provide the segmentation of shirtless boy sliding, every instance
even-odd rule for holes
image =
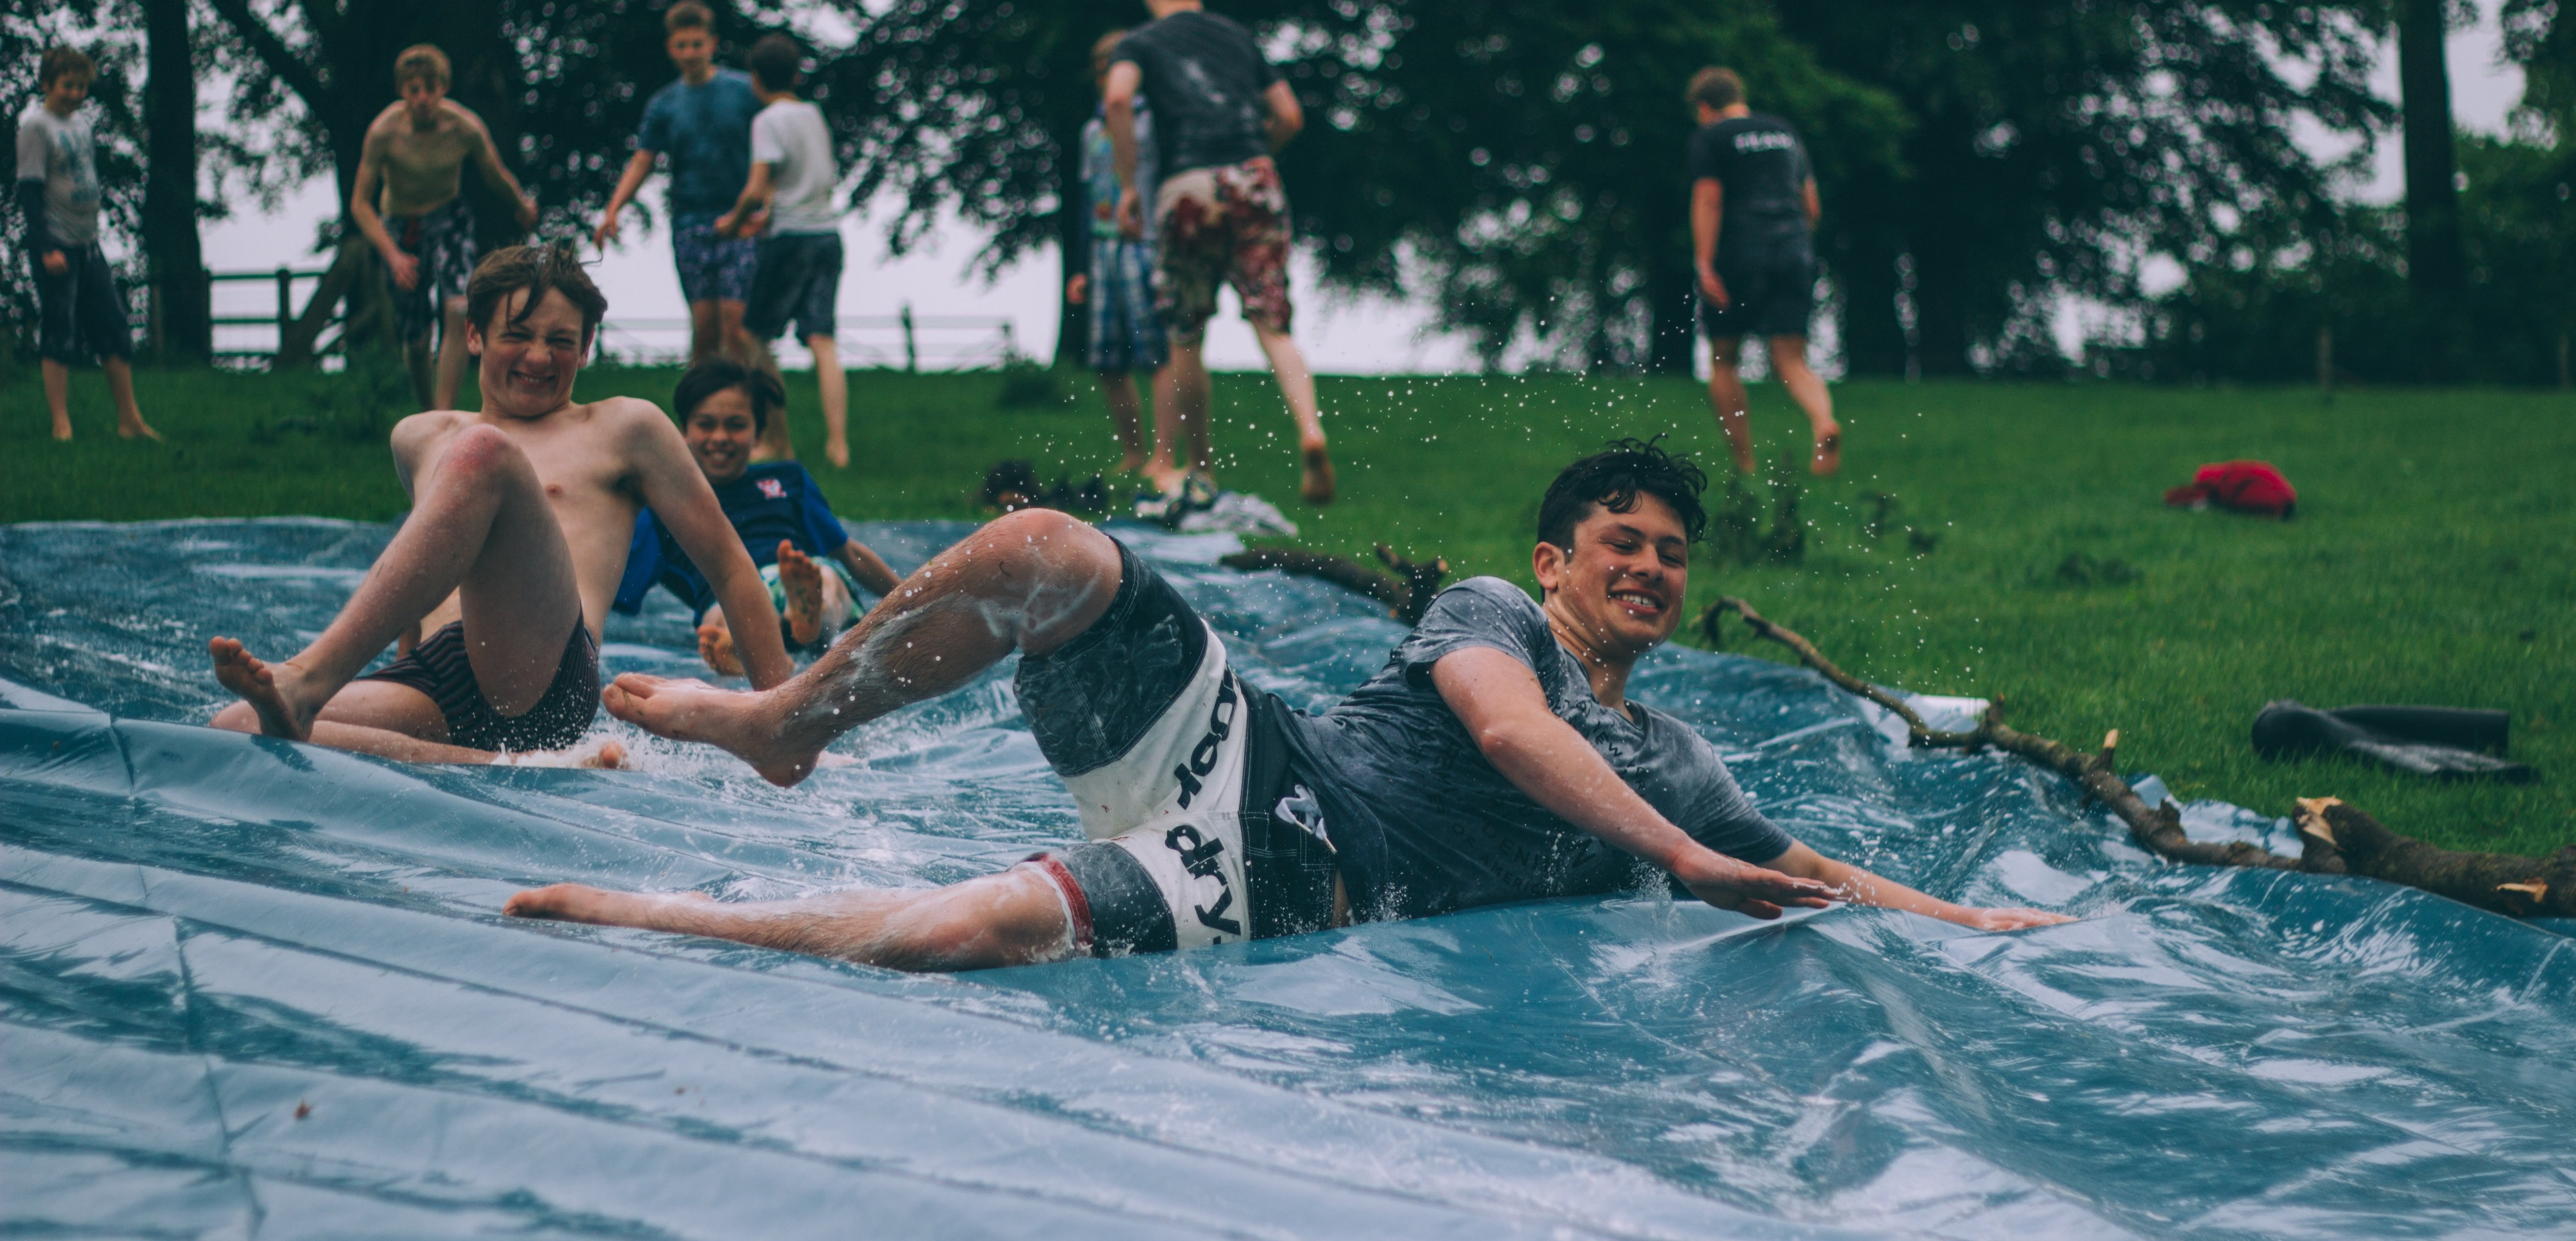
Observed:
[[[412,761],[468,763],[571,746],[598,710],[597,637],[622,572],[637,513],[648,504],[694,563],[705,568],[755,685],[769,687],[791,674],[767,589],[671,422],[651,402],[623,397],[576,405],[569,397],[606,303],[569,249],[521,247],[499,249],[478,266],[468,287],[467,345],[480,355],[481,412],[442,410],[406,417],[390,436],[398,473],[415,507],[338,617],[314,643],[288,661],[265,663],[228,637],[210,642],[217,679],[244,700],[218,713],[212,724]],[[358,671],[407,631],[429,635],[391,665],[361,678]]]
[[[523,228],[535,224],[538,209],[500,160],[488,130],[474,113],[448,98],[449,59],[435,46],[423,44],[404,49],[396,58],[395,75],[401,100],[387,107],[367,128],[349,214],[384,262],[415,391],[428,410],[455,406],[466,359],[464,335],[467,281],[476,264],[475,219],[461,192],[463,167],[471,160],[486,181],[518,203],[517,220]],[[434,387],[429,379],[428,342],[433,326],[441,331]]]

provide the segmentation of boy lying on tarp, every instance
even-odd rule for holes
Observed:
[[[678,383],[673,400],[685,443],[766,584],[789,649],[821,649],[858,615],[855,592],[861,589],[883,597],[899,579],[875,552],[848,536],[805,468],[790,459],[754,463],[750,458],[774,410],[784,409],[784,393],[776,376],[717,359],[691,368]],[[653,585],[662,585],[688,605],[699,626],[700,653],[711,667],[727,675],[744,674],[726,618],[707,580],[649,508],[638,514],[624,574],[612,608],[633,615]]]
[[[627,894],[568,884],[515,894],[507,913],[705,935],[913,970],[955,970],[1216,944],[1535,898],[1630,891],[1659,870],[1679,891],[1759,918],[1839,900],[1908,910],[1987,930],[2009,930],[2068,921],[2053,912],[1954,905],[1817,853],[1774,826],[1742,793],[1711,744],[1677,719],[1624,698],[1630,670],[1679,625],[1691,545],[1705,526],[1702,471],[1650,444],[1625,441],[1563,470],[1541,501],[1533,563],[1542,601],[1497,578],[1474,578],[1442,592],[1375,678],[1320,716],[1301,715],[1233,675],[1222,640],[1158,573],[1109,536],[1063,513],[1025,509],[992,522],[918,571],[810,668],[772,691],[740,692],[628,674],[602,692],[611,713],[665,737],[719,744],[782,786],[803,780],[828,742],[863,722],[959,687],[1016,651],[1016,696],[1039,747],[1073,794],[1089,843],[1039,854],[1004,871],[933,890],[856,889],[777,903],[718,903],[698,894]]]

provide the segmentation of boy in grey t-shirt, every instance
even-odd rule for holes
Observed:
[[[42,378],[56,441],[73,438],[68,411],[69,365],[90,355],[100,356],[118,415],[120,437],[161,439],[143,419],[134,398],[130,363],[132,336],[129,312],[97,240],[100,191],[95,164],[95,142],[89,119],[80,112],[96,71],[89,57],[74,48],[48,49],[40,64],[41,101],[21,115],[17,135],[17,196],[25,218],[27,246],[38,290]]]
[[[733,209],[715,223],[719,235],[758,235],[759,251],[744,322],[747,333],[765,344],[786,331],[792,321],[813,357],[826,423],[826,456],[834,468],[846,468],[849,458],[846,435],[846,380],[837,362],[835,301],[844,259],[833,196],[838,177],[829,130],[817,107],[792,93],[801,69],[802,50],[785,35],[770,35],[755,43],[748,58],[755,92],[765,107],[751,122],[751,172]],[[794,459],[784,416],[771,420],[761,442],[765,456]]]

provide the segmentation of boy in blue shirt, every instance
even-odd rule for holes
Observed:
[[[673,398],[686,444],[768,586],[784,637],[792,648],[820,649],[858,614],[854,593],[861,588],[882,597],[900,580],[875,552],[848,536],[805,469],[793,461],[750,462],[751,453],[784,397],[777,378],[729,361],[715,360],[694,367],[682,377]],[[656,583],[686,602],[699,622],[700,652],[711,667],[726,675],[742,675],[729,627],[707,581],[649,509],[639,514],[625,572],[612,608],[632,615]]]
[[[691,321],[691,364],[720,355],[746,361],[755,355],[743,324],[756,262],[756,245],[751,239],[719,235],[714,223],[730,206],[749,173],[752,119],[762,107],[746,73],[716,67],[712,12],[698,0],[678,0],[665,12],[666,50],[681,76],[652,95],[636,139],[636,149],[607,206],[593,240],[602,250],[618,236],[620,214],[653,170],[658,156],[668,155],[672,167],[667,206],[675,261]]]

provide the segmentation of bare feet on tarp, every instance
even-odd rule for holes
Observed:
[[[786,539],[779,544],[777,564],[780,583],[786,600],[785,617],[796,644],[805,645],[815,642],[822,633],[824,604],[823,571],[813,560]]]
[[[263,735],[301,741],[310,737],[318,706],[302,704],[296,691],[304,677],[289,660],[271,664],[250,655],[239,641],[224,637],[212,638],[209,649],[219,683],[242,699],[256,715]]]
[[[723,676],[747,676],[727,627],[722,623],[711,621],[701,624],[697,630],[701,657],[711,668]]]
[[[614,892],[579,884],[566,883],[517,892],[506,902],[503,912],[506,916],[614,926],[655,927],[660,921],[654,916],[671,910],[674,906],[713,904],[712,898],[697,892],[654,894]]]
[[[1841,432],[1839,425],[1830,423],[1816,435],[1810,467],[1813,474],[1822,477],[1830,477],[1837,473],[1840,464]]]
[[[1336,496],[1336,479],[1324,438],[1318,435],[1305,441],[1301,447],[1301,496],[1307,502],[1319,507],[1331,504]]]
[[[667,739],[714,745],[746,761],[767,780],[782,786],[793,786],[814,770],[821,747],[800,748],[782,739],[782,726],[764,693],[723,690],[698,681],[665,679],[631,673],[620,676],[602,691],[602,703],[612,715]]]

